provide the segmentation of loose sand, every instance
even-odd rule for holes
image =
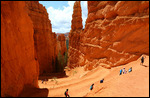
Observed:
[[[83,67],[79,67],[69,71],[67,69],[66,71],[66,75],[69,77],[55,78],[50,78],[45,82],[43,84],[41,80],[38,81],[40,90],[38,92],[32,92],[35,90],[28,90],[20,95],[25,96],[37,96],[60,97],[64,97],[64,93],[66,89],[69,89],[69,93],[70,97],[148,97],[149,95],[149,56],[146,56],[145,60],[143,65],[140,65],[140,58],[137,60],[129,63],[125,65],[120,66],[109,69],[106,69],[100,66],[90,71],[84,71],[84,69]],[[121,70],[124,66],[127,71],[131,66],[132,68],[132,72],[120,75],[119,74],[120,68]],[[94,89],[91,91],[89,90],[90,86],[93,82],[95,84]],[[103,78],[104,78],[104,83],[101,83],[100,85],[99,81]],[[45,91],[44,93],[45,90],[47,94],[45,96]],[[29,92],[28,94],[26,93]]]

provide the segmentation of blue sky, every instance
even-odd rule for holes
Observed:
[[[68,6],[68,2],[67,4],[68,1],[39,1],[39,3],[43,4],[46,8],[46,9],[51,6],[55,8],[55,9],[59,8],[62,9],[64,5],[65,6]]]
[[[52,27],[52,31],[56,33],[63,33],[70,32],[71,28],[71,23],[73,11],[73,6],[75,1],[39,1],[39,3],[46,7],[47,11],[49,15],[49,19],[51,20]],[[84,28],[86,19],[87,17],[87,12],[88,14],[87,7],[87,1],[81,1],[82,15],[83,24],[83,28]]]

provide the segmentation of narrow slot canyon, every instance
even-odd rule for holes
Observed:
[[[45,6],[39,3],[39,1],[1,1],[1,97],[65,97],[64,92],[69,88],[68,94],[72,97],[149,97],[149,1],[87,1],[87,18],[84,26],[82,14],[84,10],[81,6],[81,1],[75,1],[72,7],[73,11],[72,11],[70,31],[66,33],[54,32],[52,26],[57,24],[52,24],[52,19],[48,16],[52,17]],[[119,75],[119,70],[125,68],[126,68],[127,74]],[[90,91],[90,87],[94,82],[94,89]],[[141,66],[141,58],[144,57],[144,62]],[[132,66],[133,71],[129,73],[128,70]],[[104,83],[98,82],[104,78]]]

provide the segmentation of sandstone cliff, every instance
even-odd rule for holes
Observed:
[[[104,67],[106,68],[110,68],[116,66],[117,66],[128,63],[134,60],[135,60],[143,54],[145,54],[149,55],[149,1],[88,1],[88,17],[86,21],[86,25],[84,30],[80,36],[80,52],[83,53],[82,58],[84,58],[83,62],[86,68],[87,69],[91,69],[99,65]]]
[[[48,14],[45,8],[41,3],[40,5],[38,1],[26,1],[26,4],[27,12],[31,18],[32,22],[33,22],[34,34],[34,39],[35,49],[37,53],[37,59],[39,62],[40,75],[44,73],[45,73],[49,72],[47,73],[55,72],[55,66],[56,50],[56,46],[57,42],[55,41],[57,36],[52,33],[52,29],[51,22],[48,17]]]
[[[149,55],[149,1],[88,1],[88,16],[86,22],[85,28],[82,32],[78,33],[71,33],[71,32],[76,30],[73,29],[74,24],[72,21],[72,29],[70,33],[69,36],[69,58],[68,65],[69,67],[80,66],[84,66],[86,70],[87,69],[89,70],[94,68],[99,65],[104,67],[106,68],[110,68],[115,66],[119,66],[123,64],[125,64],[137,59],[139,57],[143,54],[145,54]],[[76,16],[78,15],[73,15],[78,12],[74,10],[74,12],[72,16]],[[77,18],[73,17],[73,20]],[[79,14],[78,18],[81,15]],[[75,10],[75,6],[74,9]]]
[[[1,1],[1,97],[16,97],[21,92],[25,85],[28,85],[26,84],[36,87],[38,87],[38,83],[39,67],[38,63],[35,59],[34,43],[33,34],[34,34],[33,25],[31,20],[27,13],[25,11],[25,2],[23,1]]]
[[[80,34],[82,31],[83,26],[82,24],[82,20],[81,16],[82,18],[81,8],[80,1],[76,1],[74,4],[73,10],[72,21],[71,29],[69,33],[69,43],[68,56],[68,60],[67,67],[68,65],[71,69],[72,68],[80,65],[78,63],[80,58],[79,56],[82,54],[79,52],[80,44]]]
[[[60,34],[58,37],[57,46],[58,51],[57,49],[58,53],[59,53],[60,50],[61,55],[64,55],[67,50],[66,44],[66,40],[64,34]]]

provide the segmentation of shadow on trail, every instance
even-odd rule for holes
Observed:
[[[25,85],[25,86],[23,90],[19,95],[18,97],[48,97],[48,92],[49,92],[47,88],[42,88],[44,89],[34,87],[30,85]]]
[[[69,77],[64,73],[46,73],[42,75],[40,75],[38,80],[41,80],[48,81],[48,79],[53,79],[55,76],[58,80],[58,78],[62,78]]]
[[[147,65],[143,65],[141,66],[148,67]]]

